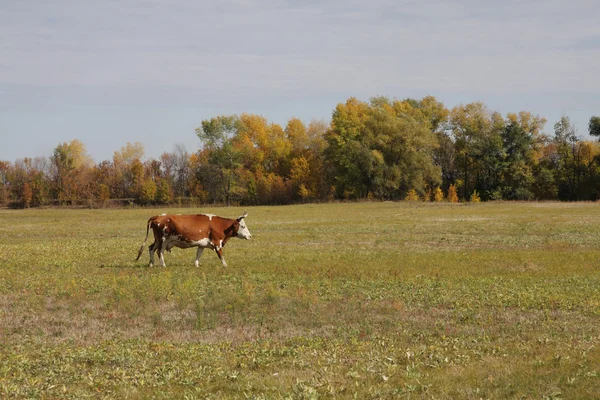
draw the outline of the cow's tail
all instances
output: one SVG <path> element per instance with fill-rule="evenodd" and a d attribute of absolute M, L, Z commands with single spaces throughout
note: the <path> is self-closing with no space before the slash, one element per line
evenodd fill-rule
<path fill-rule="evenodd" d="M 149 234 L 149 229 L 154 217 L 153 217 L 149 219 L 147 223 L 147 231 L 145 239 L 140 248 L 137 256 L 136 261 L 140 258 L 146 244 L 147 239 Z"/>

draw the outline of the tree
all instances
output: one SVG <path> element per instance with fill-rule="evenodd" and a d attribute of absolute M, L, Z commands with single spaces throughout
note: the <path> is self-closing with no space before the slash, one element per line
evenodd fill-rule
<path fill-rule="evenodd" d="M 501 133 L 503 148 L 501 192 L 504 199 L 530 200 L 535 197 L 532 189 L 534 182 L 534 171 L 539 158 L 540 132 L 547 120 L 526 112 L 521 112 L 517 114 L 508 114 L 506 124 Z"/>
<path fill-rule="evenodd" d="M 592 116 L 590 119 L 588 126 L 590 136 L 596 136 L 600 141 L 600 117 L 596 116 Z"/>
<path fill-rule="evenodd" d="M 156 191 L 155 199 L 158 204 L 168 204 L 172 201 L 173 195 L 171 188 L 167 180 L 165 179 L 160 179 L 157 186 Z"/>
<path fill-rule="evenodd" d="M 300 157 L 293 158 L 291 164 L 292 164 L 290 176 L 292 184 L 296 192 L 300 197 L 304 200 L 311 196 L 311 191 L 308 187 L 310 186 L 309 182 L 310 178 L 310 168 L 308 160 L 303 156 L 298 156 Z"/>
<path fill-rule="evenodd" d="M 444 196 L 442 191 L 440 187 L 439 186 L 434 189 L 433 198 L 435 202 L 439 202 L 443 201 Z"/>
<path fill-rule="evenodd" d="M 395 175 L 399 174 L 398 188 L 401 193 L 414 188 L 419 195 L 424 195 L 428 189 L 441 183 L 441 167 L 435 163 L 434 156 L 435 151 L 438 147 L 438 142 L 435 134 L 431 127 L 431 118 L 438 119 L 420 109 L 420 101 L 414 106 L 411 100 L 395 101 L 388 105 L 384 99 L 382 106 L 376 109 L 374 113 L 383 113 L 383 117 L 379 116 L 371 119 L 367 125 L 371 128 L 371 122 L 376 121 L 373 138 L 375 142 L 374 148 L 382 154 L 387 169 L 385 181 L 385 186 L 389 189 L 395 186 L 391 183 L 396 180 Z M 387 197 L 395 198 L 399 193 L 393 193 L 390 197 L 389 192 Z M 426 103 L 434 98 L 427 98 Z"/>
<path fill-rule="evenodd" d="M 365 124 L 369 117 L 369 105 L 354 98 L 350 98 L 343 104 L 338 104 L 332 115 L 331 127 L 325 136 L 327 142 L 326 159 L 331 166 L 332 180 L 339 197 L 366 198 L 370 181 L 368 174 L 360 165 L 369 165 L 369 152 L 362 140 Z"/>
<path fill-rule="evenodd" d="M 303 122 L 297 118 L 293 118 L 288 121 L 285 130 L 285 134 L 287 139 L 290 143 L 292 155 L 294 157 L 302 156 L 306 156 L 310 148 L 310 139 L 306 128 Z"/>
<path fill-rule="evenodd" d="M 98 184 L 98 198 L 104 208 L 107 204 L 110 199 L 110 189 L 108 185 L 104 184 L 100 184 L 99 186 Z"/>
<path fill-rule="evenodd" d="M 554 142 L 556 146 L 556 157 L 554 161 L 554 166 L 556 174 L 559 192 L 559 197 L 564 200 L 572 201 L 577 199 L 576 195 L 578 179 L 576 166 L 577 162 L 577 145 L 578 139 L 576 131 L 569 118 L 564 115 L 554 126 Z"/>
<path fill-rule="evenodd" d="M 23 185 L 22 190 L 22 194 L 21 196 L 24 209 L 25 208 L 29 208 L 31 205 L 31 203 L 33 196 L 32 190 L 27 182 L 26 181 Z"/>
<path fill-rule="evenodd" d="M 481 200 L 479 194 L 478 195 L 477 190 L 474 190 L 470 197 L 469 201 L 473 203 L 480 203 Z"/>
<path fill-rule="evenodd" d="M 112 165 L 114 179 L 113 196 L 117 198 L 128 197 L 136 197 L 136 194 L 139 190 L 139 186 L 143 177 L 143 165 L 141 160 L 144 156 L 144 146 L 141 142 L 131 143 L 127 142 L 126 145 L 113 153 L 113 167 Z"/>
<path fill-rule="evenodd" d="M 392 102 L 384 97 L 372 98 L 370 104 L 360 102 L 353 98 L 349 99 L 345 104 L 339 104 L 333 114 L 331 130 L 325 135 L 328 145 L 326 156 L 334 174 L 334 183 L 339 195 L 350 198 L 365 198 L 371 194 L 380 198 L 399 199 L 401 194 L 413 189 L 423 195 L 429 187 L 441 182 L 441 168 L 434 163 L 433 152 L 437 145 L 436 137 L 430 128 L 431 123 L 425 113 L 413 106 L 413 101 Z"/>
<path fill-rule="evenodd" d="M 415 190 L 414 189 L 410 189 L 412 190 L 409 190 L 405 198 L 406 201 L 411 201 L 411 202 L 415 201 L 419 201 L 419 196 Z"/>
<path fill-rule="evenodd" d="M 321 199 L 326 199 L 330 191 L 330 185 L 328 181 L 329 174 L 327 170 L 327 164 L 325 158 L 325 151 L 327 144 L 324 136 L 329 129 L 329 124 L 321 120 L 312 120 L 307 127 L 307 135 L 309 139 L 309 147 L 307 153 L 307 159 L 309 163 L 310 177 L 310 187 L 312 188 L 314 196 Z"/>
<path fill-rule="evenodd" d="M 6 161 L 0 160 L 0 204 L 3 204 L 9 201 L 9 186 L 8 175 L 11 168 L 10 162 Z"/>
<path fill-rule="evenodd" d="M 462 197 L 466 200 L 475 188 L 488 196 L 499 187 L 502 169 L 501 163 L 503 150 L 501 133 L 504 128 L 504 121 L 500 114 L 494 112 L 490 112 L 482 102 L 469 103 L 471 104 L 457 106 L 450 111 L 449 126 L 454 138 L 456 163 L 462 186 Z"/>
<path fill-rule="evenodd" d="M 458 202 L 459 199 L 458 198 L 457 190 L 455 185 L 450 185 L 448 191 L 447 198 L 449 202 L 454 203 Z"/>
<path fill-rule="evenodd" d="M 229 206 L 233 196 L 238 192 L 239 186 L 239 172 L 238 170 L 241 166 L 241 152 L 234 147 L 233 140 L 237 133 L 240 127 L 240 119 L 236 116 L 220 116 L 202 121 L 202 126 L 196 129 L 196 133 L 200 140 L 208 156 L 208 163 L 215 167 L 218 172 L 220 194 L 214 197 L 222 197 L 226 205 Z"/>
<path fill-rule="evenodd" d="M 190 155 L 183 144 L 176 144 L 172 153 L 163 153 L 161 156 L 161 164 L 165 178 L 168 179 L 170 186 L 172 187 L 174 196 L 182 197 L 188 195 L 188 181 L 190 178 Z"/>
<path fill-rule="evenodd" d="M 54 150 L 51 160 L 54 167 L 54 187 L 56 198 L 63 202 L 69 200 L 72 202 L 78 197 L 78 191 L 76 175 L 78 170 L 82 169 L 89 168 L 93 165 L 93 160 L 87 153 L 85 146 L 81 141 L 75 139 L 68 143 L 65 142 L 58 145 Z"/>
<path fill-rule="evenodd" d="M 154 181 L 150 179 L 147 179 L 138 186 L 138 190 L 136 198 L 139 204 L 146 205 L 153 203 L 155 200 L 157 189 L 157 187 Z"/>

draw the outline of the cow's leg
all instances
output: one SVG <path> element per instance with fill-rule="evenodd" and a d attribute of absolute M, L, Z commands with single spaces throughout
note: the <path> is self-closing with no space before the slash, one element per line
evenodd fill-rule
<path fill-rule="evenodd" d="M 150 245 L 149 248 L 149 255 L 150 259 L 149 263 L 149 267 L 153 267 L 154 263 L 154 254 L 156 250 L 156 241 Z"/>
<path fill-rule="evenodd" d="M 162 243 L 158 251 L 159 257 L 160 263 L 161 261 L 161 266 L 166 267 L 166 265 L 164 259 L 164 253 L 167 246 L 167 241 L 165 237 L 162 238 Z"/>
<path fill-rule="evenodd" d="M 212 248 L 214 249 L 218 256 L 224 267 L 227 267 L 227 264 L 224 258 L 223 253 L 222 246 L 223 248 L 223 240 L 221 239 L 218 240 L 214 239 L 212 241 Z"/>
<path fill-rule="evenodd" d="M 195 262 L 195 266 L 198 267 L 199 267 L 199 260 L 203 252 L 204 248 L 200 247 L 198 247 Z"/>
<path fill-rule="evenodd" d="M 227 264 L 225 260 L 223 255 L 223 251 L 221 247 L 217 247 L 219 248 L 215 248 L 215 250 L 221 262 L 224 267 L 227 267 Z"/>

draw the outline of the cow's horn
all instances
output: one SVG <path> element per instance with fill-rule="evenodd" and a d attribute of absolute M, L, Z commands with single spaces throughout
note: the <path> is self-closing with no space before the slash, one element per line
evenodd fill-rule
<path fill-rule="evenodd" d="M 248 213 L 245 211 L 243 215 L 238 218 L 238 221 L 240 221 L 248 216 Z"/>

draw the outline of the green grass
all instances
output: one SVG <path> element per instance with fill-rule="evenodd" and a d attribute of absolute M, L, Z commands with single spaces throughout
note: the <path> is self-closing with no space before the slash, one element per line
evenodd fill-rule
<path fill-rule="evenodd" d="M 148 256 L 134 263 L 149 217 L 162 212 L 208 212 L 234 218 L 244 211 L 240 208 L 96 210 L 0 210 L 0 398 L 115 398 L 119 399 L 226 398 L 285 399 L 342 398 L 433 398 L 437 399 L 524 398 L 600 398 L 600 205 L 589 203 L 492 203 L 469 205 L 410 203 L 360 203 L 247 208 L 252 241 L 231 240 L 224 251 L 229 268 L 223 268 L 214 252 L 204 251 L 199 269 L 194 267 L 195 250 L 176 249 L 166 255 L 167 268 L 147 268 Z"/>

